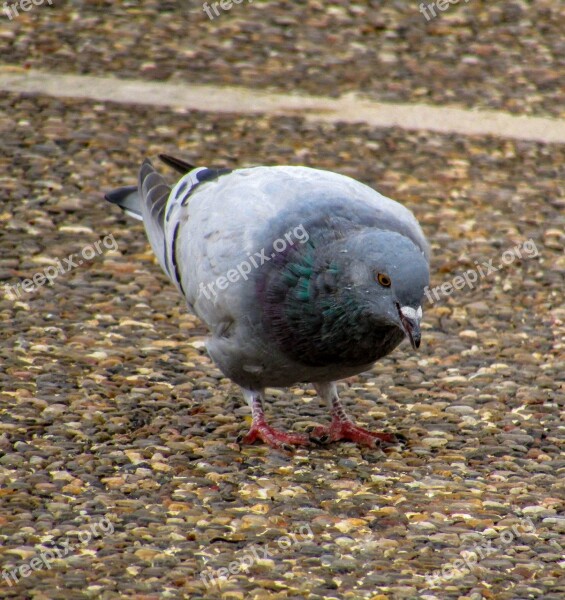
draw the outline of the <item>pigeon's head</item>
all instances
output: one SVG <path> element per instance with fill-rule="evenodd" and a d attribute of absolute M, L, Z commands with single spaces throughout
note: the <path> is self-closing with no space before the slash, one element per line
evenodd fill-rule
<path fill-rule="evenodd" d="M 395 326 L 404 332 L 415 350 L 419 347 L 421 338 L 420 325 L 424 292 L 429 283 L 429 270 L 428 261 L 421 250 L 407 237 L 395 232 L 372 230 L 350 237 L 346 242 L 340 253 L 345 268 L 341 271 L 346 275 L 346 286 L 350 299 L 358 306 L 363 317 L 374 323 L 375 327 Z"/>

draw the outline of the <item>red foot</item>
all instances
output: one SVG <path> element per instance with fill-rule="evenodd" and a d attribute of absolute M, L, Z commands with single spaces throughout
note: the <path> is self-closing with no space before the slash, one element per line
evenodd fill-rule
<path fill-rule="evenodd" d="M 303 445 L 304 446 L 310 446 L 312 444 L 308 437 L 304 435 L 284 432 L 273 428 L 263 421 L 259 421 L 252 424 L 250 431 L 244 436 L 239 438 L 238 441 L 241 444 L 253 444 L 256 440 L 260 439 L 266 444 L 273 448 L 289 451 L 293 451 L 295 446 Z"/>
<path fill-rule="evenodd" d="M 314 441 L 325 443 L 341 440 L 345 440 L 352 441 L 364 446 L 374 447 L 378 447 L 381 441 L 389 443 L 397 443 L 403 440 L 400 436 L 392 434 L 377 432 L 373 432 L 358 426 L 350 421 L 333 420 L 329 426 L 320 426 L 313 429 L 310 433 L 310 438 Z"/>

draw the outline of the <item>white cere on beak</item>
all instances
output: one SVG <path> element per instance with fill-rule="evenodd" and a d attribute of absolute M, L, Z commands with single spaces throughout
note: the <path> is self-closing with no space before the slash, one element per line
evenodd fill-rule
<path fill-rule="evenodd" d="M 404 317 L 414 321 L 419 321 L 422 317 L 422 310 L 421 306 L 416 310 L 408 306 L 400 307 L 400 311 Z"/>

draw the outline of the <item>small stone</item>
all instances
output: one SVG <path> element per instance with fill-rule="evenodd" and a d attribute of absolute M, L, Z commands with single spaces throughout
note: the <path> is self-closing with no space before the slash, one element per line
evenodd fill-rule
<path fill-rule="evenodd" d="M 475 414 L 476 410 L 473 407 L 465 405 L 456 405 L 445 408 L 445 413 L 450 413 L 464 415 L 470 415 Z"/>
<path fill-rule="evenodd" d="M 141 548 L 136 550 L 134 554 L 139 558 L 144 561 L 150 562 L 161 553 L 157 550 L 149 548 Z"/>
<path fill-rule="evenodd" d="M 421 440 L 421 443 L 425 446 L 433 448 L 440 448 L 448 444 L 448 439 L 433 437 L 426 437 Z"/>

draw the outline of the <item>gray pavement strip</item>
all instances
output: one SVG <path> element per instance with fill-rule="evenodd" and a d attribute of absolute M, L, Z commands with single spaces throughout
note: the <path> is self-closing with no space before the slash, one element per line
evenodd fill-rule
<path fill-rule="evenodd" d="M 20 71 L 8 66 L 0 66 L 0 91 L 44 95 L 55 97 L 83 98 L 104 102 L 108 101 L 126 104 L 165 106 L 212 112 L 245 114 L 262 113 L 273 115 L 297 114 L 311 120 L 367 124 L 378 127 L 396 127 L 408 130 L 426 130 L 435 132 L 498 137 L 547 143 L 565 143 L 565 121 L 539 117 L 517 116 L 498 111 L 472 110 L 420 104 L 405 104 L 383 103 L 362 99 L 356 94 L 345 95 L 338 99 L 301 95 L 274 93 L 240 87 L 230 87 L 196 84 L 187 85 L 101 77 L 52 73 L 34 70 Z"/>

